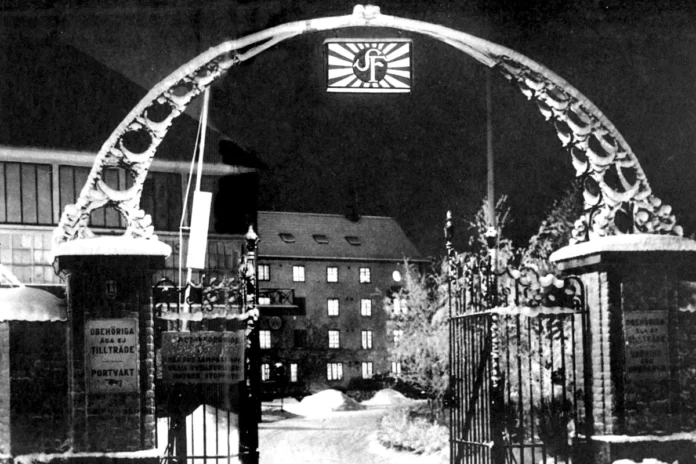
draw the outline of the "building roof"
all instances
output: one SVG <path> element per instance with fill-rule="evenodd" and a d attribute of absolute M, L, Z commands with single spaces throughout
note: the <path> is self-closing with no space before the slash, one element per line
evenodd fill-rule
<path fill-rule="evenodd" d="M 0 145 L 88 152 L 96 153 L 121 121 L 146 94 L 147 90 L 86 54 L 52 36 L 41 39 L 14 37 L 0 43 L 0 68 L 6 71 L 0 74 Z M 191 162 L 199 122 L 186 113 L 176 118 L 154 157 L 160 160 Z M 223 134 L 209 127 L 207 131 L 207 140 L 205 158 L 208 163 L 222 163 L 222 158 L 217 149 Z"/>
<path fill-rule="evenodd" d="M 259 246 L 259 258 L 275 258 L 369 260 L 400 261 L 406 258 L 412 261 L 426 261 L 394 219 L 389 217 L 363 216 L 356 221 L 352 221 L 342 215 L 326 214 L 259 211 L 258 216 L 258 234 L 261 239 Z"/>
<path fill-rule="evenodd" d="M 23 321 L 46 322 L 66 321 L 66 301 L 57 297 L 46 291 L 35 288 L 22 286 L 13 288 L 0 288 L 0 322 L 11 321 Z"/>

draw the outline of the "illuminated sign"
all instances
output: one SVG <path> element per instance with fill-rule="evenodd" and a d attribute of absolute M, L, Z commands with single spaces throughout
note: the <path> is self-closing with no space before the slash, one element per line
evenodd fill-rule
<path fill-rule="evenodd" d="M 378 93 L 405 93 L 410 92 L 412 85 L 412 41 L 407 39 L 331 39 L 325 41 L 325 49 L 327 76 L 327 92 Z"/>
<path fill-rule="evenodd" d="M 139 347 L 138 340 L 138 319 L 101 319 L 85 321 L 85 346 L 87 362 L 87 374 L 90 393 L 126 393 L 139 391 L 138 376 Z"/>

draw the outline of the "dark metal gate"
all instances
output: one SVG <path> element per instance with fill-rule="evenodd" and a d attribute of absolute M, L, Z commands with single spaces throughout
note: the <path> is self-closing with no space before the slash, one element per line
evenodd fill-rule
<path fill-rule="evenodd" d="M 258 363 L 258 321 L 255 251 L 257 239 L 254 233 L 247 235 L 247 246 L 238 274 L 215 271 L 202 275 L 200 282 L 178 287 L 170 280 L 163 279 L 153 288 L 155 367 L 155 395 L 157 430 L 157 446 L 163 463 L 202 464 L 233 463 L 258 464 L 258 425 L 261 415 L 259 395 L 260 371 Z"/>
<path fill-rule="evenodd" d="M 590 363 L 586 358 L 586 315 L 583 283 L 576 277 L 558 279 L 551 275 L 542 276 L 532 267 L 510 265 L 496 268 L 493 249 L 483 258 L 456 253 L 451 244 L 451 223 L 447 224 L 450 303 L 450 441 L 451 463 L 566 463 L 577 462 L 591 428 L 588 380 Z"/>

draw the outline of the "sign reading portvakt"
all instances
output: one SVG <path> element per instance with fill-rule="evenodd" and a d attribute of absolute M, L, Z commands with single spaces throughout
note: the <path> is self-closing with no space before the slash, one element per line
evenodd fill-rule
<path fill-rule="evenodd" d="M 329 92 L 405 93 L 410 92 L 412 85 L 412 41 L 407 39 L 330 39 L 325 41 L 325 47 L 327 78 L 327 88 Z"/>
<path fill-rule="evenodd" d="M 645 381 L 660 381 L 670 377 L 669 348 L 668 311 L 660 310 L 658 311 L 626 311 L 624 315 L 626 346 L 626 372 L 629 379 Z"/>
<path fill-rule="evenodd" d="M 110 319 L 88 320 L 85 324 L 85 346 L 87 362 L 87 372 L 89 389 L 89 393 L 127 393 L 139 391 L 138 382 L 138 366 L 139 356 L 138 333 L 138 319 L 126 319 Z"/>
<path fill-rule="evenodd" d="M 244 377 L 244 353 L 245 335 L 244 330 L 237 331 L 215 332 L 210 331 L 192 332 L 163 332 L 162 337 L 161 357 L 162 361 L 162 378 L 164 382 L 172 383 L 217 384 L 229 384 L 242 381 Z"/>

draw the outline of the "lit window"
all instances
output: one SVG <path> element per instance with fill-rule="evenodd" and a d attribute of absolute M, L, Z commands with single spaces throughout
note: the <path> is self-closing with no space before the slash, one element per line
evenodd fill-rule
<path fill-rule="evenodd" d="M 327 380 L 341 380 L 343 377 L 343 368 L 342 363 L 327 363 Z"/>
<path fill-rule="evenodd" d="M 339 314 L 339 300 L 335 298 L 331 298 L 327 300 L 327 304 L 328 314 L 330 316 L 338 316 Z"/>
<path fill-rule="evenodd" d="M 405 306 L 400 298 L 396 297 L 392 300 L 393 306 L 393 313 L 396 315 L 403 313 L 401 312 L 405 313 Z"/>
<path fill-rule="evenodd" d="M 392 277 L 393 281 L 398 282 L 400 282 L 402 278 L 400 271 L 396 270 L 394 270 L 392 274 Z"/>
<path fill-rule="evenodd" d="M 362 333 L 362 341 L 361 345 L 363 349 L 372 349 L 373 345 L 373 332 L 370 330 L 363 330 Z"/>
<path fill-rule="evenodd" d="M 394 330 L 393 331 L 393 339 L 395 344 L 399 343 L 399 342 L 403 336 L 403 330 L 401 329 L 396 329 Z"/>
<path fill-rule="evenodd" d="M 288 233 L 280 233 L 279 235 L 281 239 L 282 240 L 286 243 L 293 243 L 295 242 L 295 238 L 292 234 Z"/>
<path fill-rule="evenodd" d="M 360 246 L 361 244 L 359 237 L 355 236 L 346 236 L 345 238 L 348 243 L 353 246 Z"/>
<path fill-rule="evenodd" d="M 373 373 L 373 363 L 371 362 L 363 362 L 361 363 L 362 371 L 362 378 L 363 378 L 367 379 L 372 377 Z"/>
<path fill-rule="evenodd" d="M 305 282 L 305 267 L 303 266 L 293 266 L 293 281 L 296 282 Z"/>
<path fill-rule="evenodd" d="M 294 363 L 290 363 L 290 382 L 297 382 L 298 380 L 298 364 Z"/>
<path fill-rule="evenodd" d="M 262 264 L 258 266 L 258 280 L 261 281 L 270 281 L 270 265 Z"/>
<path fill-rule="evenodd" d="M 333 283 L 338 282 L 338 267 L 327 267 L 327 282 L 331 282 Z"/>
<path fill-rule="evenodd" d="M 359 278 L 359 282 L 362 283 L 370 283 L 371 281 L 371 275 L 370 268 L 360 268 L 359 273 L 360 271 Z"/>
<path fill-rule="evenodd" d="M 361 316 L 371 316 L 372 304 L 372 300 L 370 299 L 361 299 Z"/>
<path fill-rule="evenodd" d="M 316 242 L 320 244 L 328 244 L 329 242 L 329 240 L 327 236 L 322 234 L 317 234 L 313 235 L 313 237 Z"/>
<path fill-rule="evenodd" d="M 391 373 L 395 375 L 400 375 L 401 373 L 401 363 L 397 361 L 393 361 L 392 363 L 391 361 Z"/>
<path fill-rule="evenodd" d="M 336 349 L 340 347 L 340 332 L 337 330 L 330 330 L 328 331 L 329 343 L 329 348 L 331 348 Z"/>
<path fill-rule="evenodd" d="M 271 298 L 268 296 L 260 296 L 258 300 L 258 304 L 261 305 L 270 305 L 271 303 Z"/>
<path fill-rule="evenodd" d="M 270 379 L 270 364 L 265 363 L 261 365 L 261 379 L 262 381 L 266 381 Z"/>
<path fill-rule="evenodd" d="M 271 347 L 271 331 L 269 330 L 260 330 L 259 333 L 259 338 L 260 348 L 263 349 L 270 349 Z"/>

